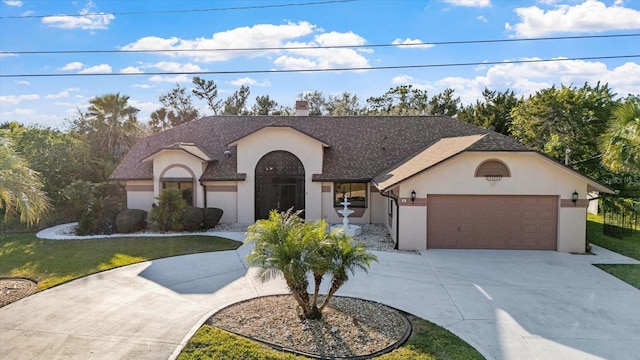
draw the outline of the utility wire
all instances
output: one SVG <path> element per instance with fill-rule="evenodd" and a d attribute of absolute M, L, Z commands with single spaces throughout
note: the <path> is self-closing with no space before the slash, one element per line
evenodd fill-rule
<path fill-rule="evenodd" d="M 329 72 L 364 71 L 377 70 L 404 69 L 451 67 L 473 66 L 484 65 L 516 64 L 531 63 L 556 62 L 584 60 L 596 60 L 617 59 L 640 58 L 640 54 L 632 55 L 595 56 L 587 57 L 564 58 L 542 59 L 533 59 L 502 61 L 492 61 L 474 62 L 412 65 L 379 66 L 367 67 L 341 68 L 301 69 L 261 70 L 240 70 L 218 71 L 167 72 L 126 73 L 69 73 L 63 74 L 59 73 L 55 74 L 0 74 L 0 78 L 39 77 L 76 77 L 99 76 L 144 76 L 167 75 L 214 75 L 237 74 L 286 73 L 306 73 Z"/>
<path fill-rule="evenodd" d="M 217 8 L 195 9 L 173 10 L 149 11 L 114 12 L 106 13 L 105 12 L 99 13 L 67 14 L 35 15 L 4 16 L 0 16 L 0 19 L 18 19 L 56 17 L 80 17 L 93 16 L 116 15 L 135 15 L 158 14 L 184 13 L 201 12 L 231 11 L 236 10 L 250 10 L 255 9 L 278 8 L 329 4 L 340 3 L 356 2 L 361 0 L 328 0 L 324 1 L 320 1 L 300 3 L 275 4 L 231 7 Z"/>
<path fill-rule="evenodd" d="M 634 33 L 630 34 L 589 35 L 579 36 L 568 36 L 548 37 L 509 39 L 464 40 L 458 41 L 425 42 L 402 44 L 394 43 L 363 45 L 344 45 L 322 46 L 302 46 L 278 47 L 227 48 L 191 49 L 151 49 L 129 50 L 47 50 L 25 51 L 0 51 L 0 55 L 6 55 L 63 54 L 92 54 L 115 53 L 157 53 L 206 52 L 215 51 L 219 52 L 232 51 L 263 51 L 321 49 L 360 48 L 403 47 L 420 46 L 450 45 L 473 44 L 500 43 L 518 42 L 564 40 L 589 39 L 639 37 L 640 33 Z"/>

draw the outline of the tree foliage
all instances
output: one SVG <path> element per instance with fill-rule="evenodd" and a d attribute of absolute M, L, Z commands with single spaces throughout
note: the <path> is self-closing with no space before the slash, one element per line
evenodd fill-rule
<path fill-rule="evenodd" d="M 326 103 L 326 108 L 328 115 L 335 116 L 350 116 L 363 115 L 366 111 L 362 105 L 361 105 L 358 97 L 347 92 L 344 92 L 340 95 L 336 96 L 330 95 Z"/>
<path fill-rule="evenodd" d="M 236 91 L 225 100 L 223 110 L 223 115 L 244 115 L 248 114 L 247 103 L 248 98 L 250 94 L 250 90 L 248 86 L 242 85 L 240 89 Z"/>
<path fill-rule="evenodd" d="M 50 209 L 49 200 L 42 188 L 42 183 L 40 179 L 39 174 L 30 169 L 27 162 L 20 156 L 15 151 L 9 138 L 4 131 L 0 133 L 0 212 L 4 217 L 5 221 L 15 214 L 19 217 L 19 221 L 30 226 L 38 223 L 42 218 Z"/>
<path fill-rule="evenodd" d="M 183 217 L 187 204 L 178 188 L 163 190 L 158 198 L 158 206 L 154 205 L 149 215 L 151 224 L 151 228 L 155 231 L 168 231 L 177 232 L 183 230 Z"/>
<path fill-rule="evenodd" d="M 458 112 L 457 117 L 462 120 L 487 129 L 492 129 L 497 132 L 506 135 L 510 135 L 511 123 L 512 122 L 511 111 L 523 102 L 522 98 L 517 97 L 513 91 L 507 90 L 503 92 L 494 91 L 485 88 L 482 93 L 484 100 L 482 101 L 477 100 L 475 105 L 471 105 L 465 106 Z"/>
<path fill-rule="evenodd" d="M 617 173 L 627 173 L 640 175 L 640 100 L 637 98 L 630 98 L 624 103 L 618 105 L 614 110 L 612 119 L 609 122 L 606 132 L 602 135 L 600 146 L 603 153 L 602 161 L 608 168 Z"/>
<path fill-rule="evenodd" d="M 296 301 L 302 310 L 305 317 L 311 319 L 321 318 L 322 311 L 336 292 L 357 269 L 367 271 L 371 263 L 377 260 L 376 256 L 370 253 L 362 243 L 357 243 L 342 233 L 336 232 L 328 233 L 326 224 L 323 220 L 314 222 L 305 222 L 299 216 L 299 212 L 294 212 L 290 209 L 282 214 L 272 209 L 268 219 L 258 221 L 248 228 L 247 241 L 256 244 L 247 258 L 250 265 L 261 267 L 261 279 L 267 280 L 276 276 L 282 276 Z M 318 298 L 321 282 L 326 274 L 332 274 L 330 290 L 322 304 L 318 306 Z M 314 291 L 311 297 L 308 291 L 310 275 L 314 280 Z"/>
<path fill-rule="evenodd" d="M 371 115 L 426 115 L 429 111 L 428 95 L 427 91 L 416 88 L 411 85 L 401 85 L 394 88 L 389 89 L 386 93 L 378 97 L 371 97 L 366 100 Z"/>
<path fill-rule="evenodd" d="M 166 93 L 161 94 L 159 98 L 162 107 L 151 114 L 150 118 L 149 127 L 152 132 L 158 132 L 195 120 L 199 117 L 199 111 L 193 105 L 191 95 L 186 93 L 186 88 L 182 87 L 176 83 L 176 87 Z"/>
<path fill-rule="evenodd" d="M 214 115 L 218 115 L 222 107 L 222 100 L 217 100 L 218 93 L 217 86 L 213 80 L 205 80 L 197 76 L 196 76 L 191 80 L 195 87 L 192 92 L 196 97 L 202 100 L 206 100 L 209 107 L 214 113 Z"/>
<path fill-rule="evenodd" d="M 298 94 L 298 100 L 305 101 L 308 103 L 309 115 L 314 116 L 326 115 L 328 113 L 327 108 L 327 101 L 322 92 L 318 91 L 307 91 L 302 93 Z"/>
<path fill-rule="evenodd" d="M 275 112 L 278 105 L 276 101 L 272 99 L 267 95 L 265 96 L 257 96 L 255 104 L 252 107 L 251 112 L 250 110 L 251 115 L 271 115 Z"/>
<path fill-rule="evenodd" d="M 602 86 L 599 82 L 595 87 L 585 84 L 581 88 L 565 86 L 544 89 L 531 96 L 512 110 L 511 134 L 525 145 L 541 152 L 559 161 L 563 161 L 567 149 L 570 149 L 571 163 L 575 168 L 592 177 L 599 178 L 602 171 L 599 161 L 589 161 L 596 158 L 599 153 L 599 137 L 606 129 L 616 103 L 614 99 L 614 95 L 606 84 Z"/>

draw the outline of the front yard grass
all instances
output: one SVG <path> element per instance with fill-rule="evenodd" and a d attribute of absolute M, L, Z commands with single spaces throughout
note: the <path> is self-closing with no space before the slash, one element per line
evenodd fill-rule
<path fill-rule="evenodd" d="M 217 359 L 254 360 L 260 359 L 283 360 L 299 360 L 308 358 L 274 350 L 267 346 L 227 332 L 208 325 L 203 325 L 194 335 L 179 355 L 178 360 Z M 401 360 L 405 359 L 426 360 L 448 360 L 459 359 L 464 360 L 485 359 L 479 352 L 458 337 L 447 330 L 428 321 L 413 316 L 409 316 L 413 329 L 411 336 L 403 346 L 387 354 L 374 358 L 381 360 Z"/>
<path fill-rule="evenodd" d="M 589 214 L 587 220 L 587 235 L 589 242 L 599 246 L 640 261 L 640 232 L 621 239 L 611 237 L 603 234 L 603 218 L 600 216 Z M 622 280 L 639 289 L 640 289 L 640 265 L 636 264 L 597 264 L 596 266 L 606 272 Z"/>
<path fill-rule="evenodd" d="M 197 253 L 237 249 L 242 243 L 220 237 L 204 236 L 146 237 L 129 237 L 102 239 L 74 240 L 46 240 L 37 238 L 34 233 L 20 233 L 18 234 L 0 234 L 0 277 L 20 277 L 30 279 L 38 283 L 38 290 L 43 290 L 68 281 L 102 271 L 154 259 Z"/>

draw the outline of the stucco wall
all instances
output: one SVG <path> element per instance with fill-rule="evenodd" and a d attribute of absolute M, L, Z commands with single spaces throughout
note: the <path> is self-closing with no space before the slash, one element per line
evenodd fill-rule
<path fill-rule="evenodd" d="M 238 223 L 252 223 L 255 219 L 255 168 L 259 160 L 268 153 L 274 151 L 287 151 L 297 156 L 304 166 L 305 172 L 305 218 L 309 220 L 322 218 L 322 187 L 321 183 L 312 181 L 312 175 L 322 173 L 323 146 L 320 142 L 304 134 L 289 128 L 272 127 L 263 129 L 242 139 L 237 142 L 237 172 L 246 174 L 246 180 L 238 183 L 237 201 L 238 205 Z"/>
<path fill-rule="evenodd" d="M 587 195 L 587 185 L 584 180 L 534 153 L 510 153 L 466 152 L 400 184 L 399 188 L 401 200 L 400 213 L 400 249 L 425 249 L 427 244 L 426 233 L 426 222 L 428 210 L 425 203 L 429 194 L 467 194 L 490 195 L 555 195 L 562 199 L 571 199 L 572 193 L 577 190 L 581 199 L 585 199 Z M 560 207 L 558 226 L 558 251 L 584 252 L 585 226 L 585 209 Z M 506 177 L 493 184 L 483 178 L 474 177 L 476 166 L 488 159 L 497 159 L 502 161 L 511 169 L 511 177 Z M 416 191 L 417 199 L 415 205 L 410 202 L 411 191 Z"/>
<path fill-rule="evenodd" d="M 132 209 L 139 209 L 147 211 L 151 211 L 151 207 L 154 202 L 154 198 L 153 183 L 151 180 L 146 180 L 142 181 L 126 181 L 127 203 L 127 208 Z"/>
<path fill-rule="evenodd" d="M 220 221 L 222 223 L 234 223 L 238 222 L 238 209 L 237 205 L 238 203 L 237 199 L 238 195 L 237 190 L 237 182 L 204 182 L 207 190 L 207 207 L 213 207 L 223 209 L 223 215 Z"/>
<path fill-rule="evenodd" d="M 199 207 L 204 207 L 204 191 L 198 180 L 201 176 L 203 172 L 204 162 L 200 159 L 183 151 L 164 151 L 153 157 L 153 169 L 154 197 L 158 197 L 162 189 L 161 178 L 188 178 L 192 180 L 195 197 L 194 202 L 194 206 Z"/>

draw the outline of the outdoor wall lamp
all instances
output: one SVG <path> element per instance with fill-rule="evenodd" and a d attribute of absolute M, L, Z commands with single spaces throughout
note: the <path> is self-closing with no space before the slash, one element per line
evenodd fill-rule
<path fill-rule="evenodd" d="M 416 197 L 417 195 L 415 191 L 416 190 L 412 190 L 411 195 L 411 199 L 412 203 L 415 202 Z"/>
<path fill-rule="evenodd" d="M 572 195 L 572 202 L 575 203 L 578 201 L 579 193 L 578 195 L 577 191 L 574 191 Z"/>

